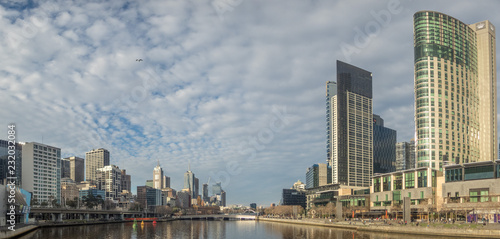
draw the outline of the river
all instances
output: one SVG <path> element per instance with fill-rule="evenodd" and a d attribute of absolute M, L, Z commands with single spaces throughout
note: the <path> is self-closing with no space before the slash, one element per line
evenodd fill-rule
<path fill-rule="evenodd" d="M 49 238 L 64 239 L 84 238 L 95 239 L 143 239 L 156 238 L 179 239 L 287 239 L 293 239 L 297 238 L 306 239 L 373 239 L 395 239 L 399 238 L 412 239 L 419 239 L 430 238 L 426 236 L 391 235 L 382 233 L 370 233 L 360 232 L 315 226 L 308 226 L 258 221 L 171 221 L 169 222 L 159 222 L 155 225 L 150 222 L 144 223 L 143 227 L 139 222 L 135 227 L 132 222 L 78 226 L 73 226 L 42 228 L 32 232 L 22 237 L 24 239 L 30 238 L 39 239 L 45 239 Z M 432 237 L 435 238 L 444 238 L 442 237 Z"/>

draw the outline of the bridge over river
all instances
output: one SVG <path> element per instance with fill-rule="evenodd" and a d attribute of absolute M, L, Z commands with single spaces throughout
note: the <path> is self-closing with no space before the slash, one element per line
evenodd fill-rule
<path fill-rule="evenodd" d="M 89 220 L 124 220 L 128 218 L 161 218 L 163 215 L 151 213 L 147 213 L 136 211 L 101 210 L 76 209 L 58 208 L 31 208 L 30 215 L 40 220 L 59 222 L 70 219 Z M 256 220 L 256 214 L 247 214 L 224 214 L 202 215 L 186 215 L 174 217 L 174 219 L 183 220 Z"/>

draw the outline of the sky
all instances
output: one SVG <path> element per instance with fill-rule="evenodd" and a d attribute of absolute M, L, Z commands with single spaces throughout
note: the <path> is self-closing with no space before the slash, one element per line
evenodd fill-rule
<path fill-rule="evenodd" d="M 500 28 L 499 1 L 411 1 L 383 0 L 379 1 L 283 0 L 211 0 L 71 1 L 5 0 L 0 2 L 0 123 L 4 127 L 2 139 L 7 139 L 7 124 L 16 123 L 17 140 L 23 142 L 38 142 L 61 148 L 63 157 L 75 156 L 82 157 L 92 149 L 105 148 L 110 151 L 111 161 L 132 176 L 132 191 L 153 177 L 153 168 L 159 163 L 171 181 L 172 189 L 183 189 L 183 176 L 189 166 L 201 183 L 221 182 L 227 196 L 227 204 L 256 204 L 264 206 L 281 201 L 282 188 L 289 188 L 298 180 L 305 182 L 306 169 L 314 164 L 326 162 L 326 81 L 336 81 L 336 61 L 340 60 L 373 72 L 373 112 L 384 119 L 386 127 L 397 130 L 397 142 L 408 141 L 414 137 L 413 42 L 413 13 L 422 10 L 434 10 L 450 15 L 468 24 L 489 20 Z"/>

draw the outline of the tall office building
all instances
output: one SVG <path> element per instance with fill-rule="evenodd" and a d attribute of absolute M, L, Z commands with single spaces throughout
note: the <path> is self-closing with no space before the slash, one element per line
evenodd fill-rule
<path fill-rule="evenodd" d="M 122 191 L 124 190 L 128 190 L 126 191 L 131 192 L 131 175 L 127 175 L 126 173 L 126 169 L 122 169 L 121 172 L 121 187 Z"/>
<path fill-rule="evenodd" d="M 416 143 L 416 161 L 417 167 L 430 167 L 441 170 L 444 164 L 490 161 L 497 158 L 496 83 L 495 28 L 489 21 L 483 21 L 472 25 L 468 25 L 450 16 L 438 12 L 428 11 L 421 11 L 414 14 L 414 33 L 415 103 Z"/>
<path fill-rule="evenodd" d="M 332 103 L 332 97 L 336 96 L 337 94 L 337 83 L 332 81 L 327 81 L 326 86 L 326 120 L 327 126 L 326 124 L 327 132 L 327 163 L 332 166 L 332 148 L 334 140 L 333 137 L 333 131 L 332 131 L 334 126 L 333 123 L 335 122 L 332 117 L 332 114 L 334 111 Z"/>
<path fill-rule="evenodd" d="M 332 183 L 352 186 L 369 187 L 373 170 L 373 148 L 372 77 L 370 72 L 343 62 L 337 60 L 337 80 L 336 84 L 331 83 L 326 86 L 333 89 L 327 89 L 327 93 L 336 95 L 329 95 L 330 103 L 330 107 L 327 112 L 331 121 L 329 131 L 331 135 L 330 146 L 331 154 L 329 162 L 332 168 Z"/>
<path fill-rule="evenodd" d="M 397 134 L 395 130 L 385 127 L 383 119 L 379 116 L 374 114 L 373 117 L 373 173 L 385 173 L 394 172 L 396 169 L 396 142 Z"/>
<path fill-rule="evenodd" d="M 16 186 L 22 185 L 22 144 L 18 143 L 13 144 L 5 140 L 0 140 L 0 184 L 8 184 L 4 182 L 8 177 L 16 177 Z M 15 170 L 13 171 L 9 170 L 9 162 L 14 160 L 15 164 Z M 9 154 L 9 146 L 14 146 L 14 154 Z M 10 158 L 9 156 L 15 156 Z"/>
<path fill-rule="evenodd" d="M 208 188 L 208 184 L 203 184 L 202 187 L 202 197 L 203 201 L 209 201 Z"/>
<path fill-rule="evenodd" d="M 22 144 L 22 163 L 23 167 L 22 180 L 23 189 L 33 193 L 33 200 L 35 200 L 39 203 L 46 202 L 51 206 L 51 200 L 57 200 L 58 203 L 61 203 L 61 186 L 60 182 L 61 176 L 61 149 L 56 147 L 34 142 L 30 142 Z"/>
<path fill-rule="evenodd" d="M 85 177 L 84 171 L 85 169 L 84 160 L 85 159 L 74 156 L 70 157 L 64 159 L 69 160 L 70 164 L 69 163 L 70 173 L 70 178 L 76 182 L 77 183 L 79 183 L 85 180 L 84 175 Z"/>
<path fill-rule="evenodd" d="M 170 177 L 169 177 L 165 175 L 164 174 L 163 181 L 163 187 L 161 188 L 170 188 Z"/>
<path fill-rule="evenodd" d="M 96 170 L 96 181 L 98 189 L 106 191 L 106 199 L 112 200 L 116 200 L 119 198 L 122 191 L 121 184 L 122 186 L 121 174 L 122 176 L 122 171 L 117 166 L 113 165 L 108 165 Z"/>
<path fill-rule="evenodd" d="M 332 171 L 331 167 L 327 164 L 314 164 L 314 165 L 308 168 L 306 174 L 306 187 L 307 189 L 325 185 L 330 184 L 332 179 L 332 174 L 331 176 Z"/>
<path fill-rule="evenodd" d="M 396 171 L 411 169 L 415 168 L 415 144 L 413 139 L 412 141 L 408 142 L 400 142 L 396 143 Z"/>
<path fill-rule="evenodd" d="M 194 173 L 189 168 L 187 172 L 184 175 L 184 189 L 190 190 L 189 191 L 191 199 L 193 199 L 197 198 L 198 194 L 197 190 L 196 192 L 198 186 L 196 185 L 195 185 L 197 178 L 196 178 Z"/>
<path fill-rule="evenodd" d="M 162 189 L 164 186 L 164 173 L 161 167 L 160 166 L 159 161 L 158 159 L 158 163 L 156 167 L 154 168 L 153 173 L 153 188 L 158 189 Z"/>
<path fill-rule="evenodd" d="M 212 185 L 212 191 L 213 195 L 220 195 L 222 191 L 223 191 L 221 186 L 221 182 L 217 182 L 219 183 L 214 183 L 216 184 Z"/>
<path fill-rule="evenodd" d="M 85 162 L 86 174 L 86 181 L 95 181 L 96 179 L 96 170 L 105 166 L 108 166 L 110 163 L 110 154 L 108 150 L 101 148 L 97 149 L 93 149 L 92 151 L 86 152 Z"/>
<path fill-rule="evenodd" d="M 195 177 L 194 180 L 194 198 L 197 198 L 199 195 L 199 179 Z"/>
<path fill-rule="evenodd" d="M 65 158 L 61 159 L 61 178 L 70 178 L 71 176 L 70 160 L 69 160 Z"/>

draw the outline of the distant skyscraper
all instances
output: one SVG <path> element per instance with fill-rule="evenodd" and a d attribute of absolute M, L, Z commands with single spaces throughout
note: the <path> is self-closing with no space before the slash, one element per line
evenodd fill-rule
<path fill-rule="evenodd" d="M 222 191 L 223 191 L 221 186 L 221 182 L 217 182 L 219 183 L 215 183 L 212 187 L 212 191 L 213 195 L 220 195 Z"/>
<path fill-rule="evenodd" d="M 126 191 L 131 192 L 131 175 L 127 175 L 125 169 L 122 169 L 121 172 L 121 186 L 122 190 L 128 190 Z"/>
<path fill-rule="evenodd" d="M 373 170 L 373 156 L 372 89 L 372 74 L 367 71 L 337 60 L 337 84 L 330 83 L 326 85 L 332 89 L 327 89 L 327 97 L 330 101 L 329 109 L 327 109 L 327 119 L 330 118 L 331 122 L 327 134 L 332 134 L 329 138 L 331 144 L 327 150 L 331 151 L 329 163 L 332 168 L 332 183 L 352 186 L 369 187 Z"/>
<path fill-rule="evenodd" d="M 188 189 L 190 194 L 190 198 L 193 199 L 195 199 L 197 195 L 197 193 L 195 193 L 195 175 L 189 168 L 188 170 L 184 175 L 184 189 Z"/>
<path fill-rule="evenodd" d="M 158 159 L 158 163 L 156 167 L 154 168 L 153 173 L 153 179 L 154 183 L 153 184 L 153 188 L 160 189 L 162 189 L 164 185 L 164 181 L 163 183 L 164 177 L 164 173 L 161 167 L 160 166 L 159 161 Z"/>
<path fill-rule="evenodd" d="M 117 166 L 113 165 L 109 165 L 103 167 L 96 170 L 96 177 L 97 189 L 106 191 L 106 199 L 113 200 L 117 200 L 119 197 L 122 191 L 121 187 L 122 183 L 121 179 L 122 171 Z"/>
<path fill-rule="evenodd" d="M 415 151 L 414 142 L 413 140 L 410 142 L 400 142 L 396 143 L 396 171 L 398 171 L 410 169 L 415 168 Z"/>
<path fill-rule="evenodd" d="M 69 177 L 76 183 L 80 183 L 80 182 L 85 180 L 85 173 L 84 175 L 85 168 L 84 161 L 86 161 L 82 158 L 76 157 L 77 156 L 72 156 L 64 159 L 69 160 L 70 164 L 69 163 L 70 171 L 70 175 Z"/>
<path fill-rule="evenodd" d="M 143 207 L 147 207 L 147 188 L 152 189 L 152 187 L 146 186 L 137 186 L 137 202 L 143 206 Z"/>
<path fill-rule="evenodd" d="M 69 160 L 65 158 L 63 159 L 61 159 L 61 178 L 71 178 L 71 171 L 70 164 L 70 160 Z"/>
<path fill-rule="evenodd" d="M 331 175 L 332 171 L 331 167 L 327 164 L 314 164 L 314 165 L 307 169 L 306 176 L 306 187 L 307 189 L 325 185 L 330 184 L 332 179 Z"/>
<path fill-rule="evenodd" d="M 374 114 L 373 117 L 373 163 L 374 161 L 373 169 L 373 173 L 387 173 L 395 171 L 396 167 L 396 139 L 397 135 L 395 130 L 385 127 L 383 119 L 379 116 Z"/>
<path fill-rule="evenodd" d="M 226 207 L 226 193 L 227 192 L 223 191 L 221 193 L 221 201 L 220 199 L 221 203 L 221 206 Z"/>
<path fill-rule="evenodd" d="M 96 170 L 99 168 L 103 168 L 104 166 L 108 166 L 110 163 L 110 154 L 108 150 L 101 148 L 99 149 L 95 149 L 86 153 L 85 165 L 86 167 L 86 181 L 95 181 L 96 179 Z"/>
<path fill-rule="evenodd" d="M 202 197 L 204 201 L 209 201 L 208 188 L 208 184 L 203 184 L 202 187 Z"/>
<path fill-rule="evenodd" d="M 415 110 L 417 162 L 417 167 L 430 167 L 441 170 L 444 163 L 459 163 L 483 161 L 490 161 L 497 158 L 497 140 L 496 71 L 495 28 L 488 20 L 469 25 L 442 13 L 430 11 L 421 11 L 414 14 L 414 28 Z"/>
<path fill-rule="evenodd" d="M 194 198 L 197 198 L 199 195 L 199 179 L 195 177 L 194 180 Z"/>
<path fill-rule="evenodd" d="M 163 180 L 163 188 L 170 188 L 170 177 L 168 177 L 164 175 Z"/>
<path fill-rule="evenodd" d="M 51 206 L 51 200 L 57 200 L 58 203 L 61 203 L 61 187 L 60 183 L 61 175 L 61 149 L 51 146 L 34 142 L 29 142 L 22 145 L 22 160 L 23 170 L 22 179 L 23 189 L 33 193 L 33 201 L 36 197 L 37 203 L 47 202 Z"/>
<path fill-rule="evenodd" d="M 332 158 L 332 147 L 334 143 L 332 143 L 337 141 L 333 138 L 334 133 L 333 132 L 334 126 L 336 126 L 337 125 L 333 123 L 337 121 L 332 117 L 334 117 L 333 113 L 335 112 L 334 105 L 332 105 L 332 97 L 335 97 L 337 94 L 337 83 L 332 81 L 327 81 L 326 86 L 326 115 L 327 127 L 326 125 L 327 133 L 327 161 L 329 165 L 333 165 Z"/>

